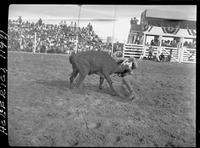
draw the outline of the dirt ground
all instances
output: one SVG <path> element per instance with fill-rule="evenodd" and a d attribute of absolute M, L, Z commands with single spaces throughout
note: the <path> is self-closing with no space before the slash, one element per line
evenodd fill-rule
<path fill-rule="evenodd" d="M 9 52 L 8 55 L 8 134 L 10 146 L 88 146 L 131 147 L 141 147 L 145 146 L 158 147 L 192 147 L 196 146 L 196 123 L 195 119 L 196 111 L 196 85 L 196 64 L 170 63 L 162 63 L 150 61 L 139 61 L 139 67 L 135 72 L 135 90 L 139 97 L 138 99 L 132 101 L 109 95 L 110 89 L 107 82 L 105 80 L 102 91 L 98 89 L 99 77 L 95 75 L 87 76 L 84 82 L 84 89 L 81 93 L 76 89 L 69 89 L 69 74 L 73 71 L 66 55 L 45 55 Z M 120 78 L 112 76 L 115 89 L 119 90 L 121 81 Z"/>

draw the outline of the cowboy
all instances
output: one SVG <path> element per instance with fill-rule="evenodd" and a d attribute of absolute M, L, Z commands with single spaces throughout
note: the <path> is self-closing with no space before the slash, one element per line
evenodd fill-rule
<path fill-rule="evenodd" d="M 121 87 L 119 88 L 121 88 L 119 92 L 120 92 L 119 96 L 123 98 L 130 99 L 132 100 L 138 98 L 138 96 L 135 92 L 133 88 L 134 82 L 133 70 L 137 68 L 138 66 L 136 59 L 134 57 L 130 57 L 132 58 L 127 59 L 122 62 L 122 65 L 125 65 L 129 67 L 129 72 L 127 72 L 121 75 L 122 79 L 121 83 Z"/>

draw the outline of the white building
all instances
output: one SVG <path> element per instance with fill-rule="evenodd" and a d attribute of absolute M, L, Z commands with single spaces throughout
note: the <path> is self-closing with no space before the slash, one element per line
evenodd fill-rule
<path fill-rule="evenodd" d="M 132 53 L 137 57 L 144 56 L 148 56 L 148 50 L 150 46 L 154 48 L 154 51 L 161 50 L 167 57 L 170 53 L 172 57 L 172 61 L 183 62 L 196 62 L 196 17 L 184 14 L 181 15 L 176 12 L 171 12 L 161 11 L 148 9 L 141 13 L 141 20 L 139 25 L 135 25 L 134 28 L 132 23 L 127 44 L 124 47 L 124 56 L 127 57 Z M 136 38 L 140 42 L 129 42 L 131 41 L 135 41 Z"/>

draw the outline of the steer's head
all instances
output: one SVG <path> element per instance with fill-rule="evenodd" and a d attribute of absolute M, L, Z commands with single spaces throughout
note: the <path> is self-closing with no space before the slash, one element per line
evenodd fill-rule
<path fill-rule="evenodd" d="M 131 57 L 129 58 L 118 62 L 118 65 L 120 65 L 120 69 L 122 69 L 116 73 L 121 77 L 122 77 L 128 74 L 132 74 L 134 69 L 136 69 L 138 66 L 136 59 L 133 57 Z"/>

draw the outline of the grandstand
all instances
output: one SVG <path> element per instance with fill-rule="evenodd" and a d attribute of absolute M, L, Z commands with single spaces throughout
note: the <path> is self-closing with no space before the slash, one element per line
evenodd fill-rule
<path fill-rule="evenodd" d="M 124 50 L 123 55 L 126 59 L 126 57 L 134 56 L 138 58 L 148 57 L 148 51 L 150 46 L 154 48 L 154 53 L 162 53 L 166 56 L 170 55 L 172 57 L 171 60 L 173 62 L 183 62 L 196 63 L 196 18 L 190 15 L 186 14 L 180 14 L 177 12 L 169 12 L 158 10 L 154 10 L 148 9 L 141 13 L 141 20 L 139 25 L 135 21 L 131 20 L 131 27 L 127 43 L 124 46 Z"/>
<path fill-rule="evenodd" d="M 76 45 L 76 38 L 78 34 L 79 45 L 78 43 L 78 50 L 84 51 L 87 50 L 99 50 L 103 48 L 104 49 L 108 48 L 94 31 L 92 26 L 89 22 L 87 26 L 81 28 L 76 26 L 76 22 L 72 22 L 69 25 L 61 23 L 59 25 L 55 24 L 44 24 L 40 18 L 39 21 L 35 23 L 26 21 L 26 22 L 22 20 L 21 16 L 18 20 L 9 20 L 8 23 L 8 50 L 23 51 L 37 53 L 69 53 L 74 50 L 74 49 Z"/>

